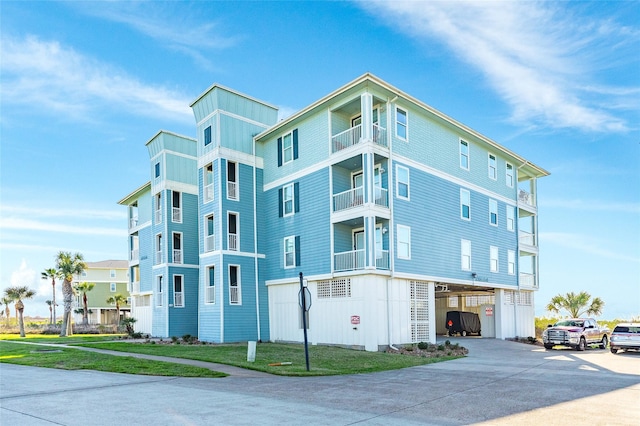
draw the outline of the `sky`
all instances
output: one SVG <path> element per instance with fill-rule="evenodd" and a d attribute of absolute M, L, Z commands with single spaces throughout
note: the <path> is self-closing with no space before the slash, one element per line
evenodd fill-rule
<path fill-rule="evenodd" d="M 57 251 L 81 252 L 87 261 L 127 258 L 127 209 L 116 202 L 149 180 L 148 154 L 144 144 L 161 129 L 195 138 L 195 120 L 188 105 L 215 82 L 279 107 L 283 118 L 303 108 L 368 71 L 501 144 L 552 173 L 538 181 L 540 288 L 535 297 L 537 316 L 549 315 L 544 306 L 557 294 L 586 291 L 606 302 L 601 319 L 640 317 L 640 1 L 313 2 L 203 2 L 109 2 L 6 1 L 0 2 L 0 289 L 23 284 L 37 291 L 36 298 L 25 302 L 25 315 L 48 317 L 47 299 L 51 299 L 51 282 L 39 279 L 43 269 L 54 267 Z"/>

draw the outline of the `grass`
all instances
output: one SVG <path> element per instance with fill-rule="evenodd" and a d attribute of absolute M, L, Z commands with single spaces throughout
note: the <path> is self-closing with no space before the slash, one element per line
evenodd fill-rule
<path fill-rule="evenodd" d="M 70 348 L 54 348 L 50 346 L 36 345 L 27 345 L 3 340 L 0 344 L 0 363 L 6 363 L 31 366 L 72 370 L 79 370 L 83 369 L 109 372 L 159 376 L 206 377 L 224 377 L 226 374 L 199 367 L 190 366 L 179 364 L 126 357 L 115 356 L 83 351 Z"/>
<path fill-rule="evenodd" d="M 191 359 L 224 364 L 286 376 L 314 376 L 368 373 L 398 369 L 454 359 L 459 357 L 449 356 L 435 358 L 353 350 L 330 346 L 309 346 L 310 371 L 306 371 L 304 345 L 298 344 L 260 343 L 257 346 L 255 363 L 247 362 L 247 344 L 183 345 L 141 343 L 110 342 L 102 343 L 83 344 L 82 346 L 127 352 Z M 290 362 L 292 365 L 274 366 L 268 365 L 282 362 Z"/>
<path fill-rule="evenodd" d="M 124 335 L 120 334 L 78 334 L 67 337 L 60 337 L 57 335 L 31 334 L 27 334 L 27 337 L 23 338 L 18 334 L 0 334 L 0 340 L 6 340 L 11 341 L 11 340 L 31 342 L 34 343 L 69 344 L 73 344 L 87 342 L 91 342 L 112 341 L 117 340 Z"/>

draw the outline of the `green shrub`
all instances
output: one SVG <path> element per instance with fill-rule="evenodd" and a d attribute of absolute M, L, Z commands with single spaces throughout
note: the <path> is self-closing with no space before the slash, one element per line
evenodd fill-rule
<path fill-rule="evenodd" d="M 427 342 L 419 342 L 417 346 L 418 346 L 419 349 L 423 350 L 428 349 L 429 345 Z"/>

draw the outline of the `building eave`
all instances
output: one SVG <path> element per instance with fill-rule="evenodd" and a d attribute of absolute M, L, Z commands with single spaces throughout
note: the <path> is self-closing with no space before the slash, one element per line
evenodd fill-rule
<path fill-rule="evenodd" d="M 131 200 L 138 198 L 140 194 L 141 193 L 148 189 L 149 191 L 151 188 L 151 183 L 150 181 L 142 185 L 126 196 L 119 201 L 118 200 L 118 204 L 123 205 L 129 205 Z"/>

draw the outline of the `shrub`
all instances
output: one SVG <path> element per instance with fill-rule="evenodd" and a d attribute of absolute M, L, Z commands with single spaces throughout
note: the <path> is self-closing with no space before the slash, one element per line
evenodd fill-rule
<path fill-rule="evenodd" d="M 441 351 L 444 351 L 445 349 L 445 345 L 441 344 L 439 345 L 438 345 L 437 349 Z"/>
<path fill-rule="evenodd" d="M 419 342 L 417 346 L 418 346 L 419 349 L 423 350 L 428 349 L 429 345 L 427 342 Z"/>
<path fill-rule="evenodd" d="M 178 337 L 176 336 L 171 336 L 171 339 L 173 343 L 179 342 L 178 341 Z"/>

